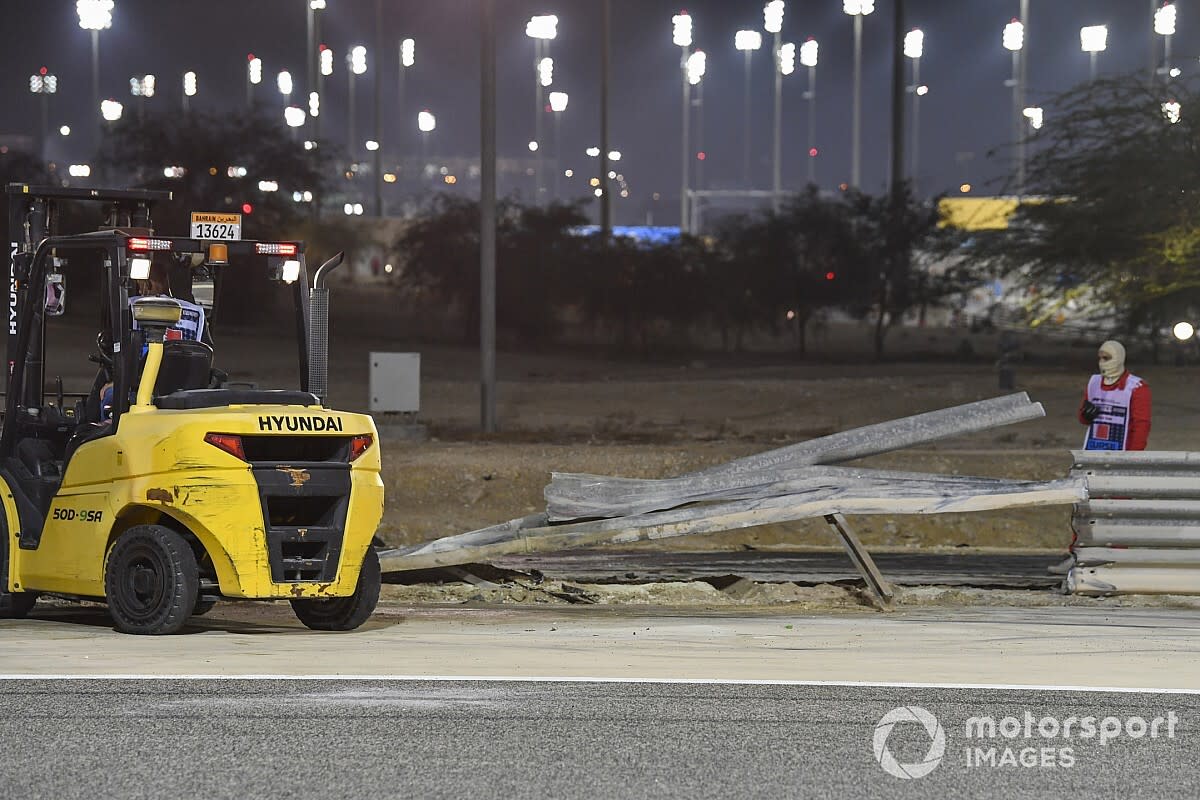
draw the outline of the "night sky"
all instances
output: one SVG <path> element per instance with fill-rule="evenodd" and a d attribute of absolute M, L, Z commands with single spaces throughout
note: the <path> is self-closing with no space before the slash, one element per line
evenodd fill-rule
<path fill-rule="evenodd" d="M 338 56 L 322 108 L 326 135 L 344 140 L 347 93 L 344 55 L 354 43 L 369 47 L 370 69 L 358 82 L 359 132 L 368 139 L 376 66 L 383 66 L 386 143 L 402 123 L 411 131 L 405 148 L 417 152 L 416 112 L 427 107 L 439 117 L 431 151 L 444 156 L 477 157 L 479 92 L 477 0 L 383 0 L 385 58 L 376 60 L 375 0 L 328 0 L 320 37 Z M 148 72 L 156 74 L 159 88 L 150 108 L 179 108 L 182 72 L 195 69 L 201 82 L 195 108 L 244 108 L 246 53 L 263 57 L 265 77 L 258 96 L 283 109 L 273 78 L 280 69 L 289 69 L 303 95 L 306 0 L 116 0 L 114 25 L 101 33 L 101 93 L 130 105 L 129 77 Z M 1011 113 L 1011 54 L 1000 45 L 1002 27 L 1020 10 L 1018 0 L 907 0 L 908 27 L 922 27 L 926 36 L 920 76 L 931 92 L 921 100 L 921 190 L 928 193 L 954 189 L 968 179 L 981 191 L 996 190 L 1006 169 Z M 656 207 L 657 222 L 677 223 L 680 126 L 679 50 L 671 44 L 671 18 L 682 6 L 666 0 L 613 0 L 611 146 L 621 150 L 631 198 L 617 201 L 618 222 L 644 221 L 645 211 Z M 559 36 L 550 46 L 555 62 L 554 88 L 571 94 L 563 125 L 563 165 L 582 173 L 589 164 L 583 150 L 599 141 L 599 0 L 496 0 L 500 155 L 526 156 L 534 125 L 534 43 L 523 32 L 530 14 L 557 13 Z M 34 134 L 39 114 L 27 77 L 44 64 L 59 77 L 59 94 L 51 99 L 51 129 L 65 123 L 84 135 L 90 116 L 90 33 L 79 28 L 73 0 L 0 0 L 0 96 L 3 100 L 0 134 Z M 1148 70 L 1150 0 L 1033 0 L 1026 45 L 1030 48 L 1028 104 L 1047 106 L 1047 125 L 1054 124 L 1050 96 L 1088 77 L 1088 56 L 1079 50 L 1078 28 L 1086 24 L 1109 24 L 1109 49 L 1098 57 L 1102 75 Z M 762 3 L 757 0 L 694 0 L 685 6 L 693 18 L 695 45 L 709 54 L 704 93 L 704 178 L 708 188 L 739 188 L 742 171 L 743 55 L 732 47 L 737 28 L 762 28 Z M 850 177 L 852 25 L 839 0 L 789 0 L 784 23 L 784 41 L 819 40 L 817 182 L 829 189 Z M 875 13 L 864 19 L 863 189 L 882 189 L 888 164 L 890 52 L 891 4 L 878 0 Z M 799 66 L 784 88 L 784 185 L 799 188 L 806 174 L 807 69 Z M 767 189 L 771 181 L 772 60 L 766 44 L 753 58 L 753 183 Z M 1179 30 L 1173 41 L 1173 61 L 1189 77 L 1200 71 L 1200 4 L 1178 0 Z M 416 64 L 409 74 L 403 117 L 395 109 L 398 41 L 405 36 L 416 39 Z M 77 161 L 85 135 L 56 140 L 50 156 Z M 586 195 L 581 176 L 563 183 L 564 194 Z"/>

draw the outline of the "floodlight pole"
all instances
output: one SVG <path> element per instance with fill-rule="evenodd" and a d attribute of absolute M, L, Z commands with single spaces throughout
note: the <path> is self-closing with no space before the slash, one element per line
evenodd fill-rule
<path fill-rule="evenodd" d="M 381 66 L 374 71 L 374 138 L 376 145 L 373 156 L 375 199 L 375 217 L 380 218 L 384 216 L 383 201 L 383 180 L 382 175 L 383 153 L 382 93 L 383 81 L 383 71 Z M 383 21 L 382 0 L 375 1 L 376 50 L 377 54 L 376 63 L 382 65 L 383 61 L 381 57 L 384 51 L 383 40 Z"/>
<path fill-rule="evenodd" d="M 1017 192 L 1019 197 L 1025 194 L 1028 124 L 1025 120 L 1023 111 L 1026 104 L 1026 97 L 1029 36 L 1029 0 L 1021 0 L 1020 7 L 1020 18 L 1024 31 L 1024 46 L 1020 52 L 1019 68 L 1017 76 L 1017 103 L 1015 110 L 1018 127 L 1018 134 L 1017 139 L 1018 153 Z"/>
<path fill-rule="evenodd" d="M 92 106 L 91 113 L 99 115 L 100 103 L 99 76 L 99 30 L 91 29 L 92 85 Z M 97 125 L 97 147 L 103 134 L 103 118 Z"/>
<path fill-rule="evenodd" d="M 481 0 L 481 132 L 480 241 L 480 331 L 481 353 L 481 426 L 484 433 L 493 433 L 497 431 L 496 410 L 496 129 L 495 23 L 494 0 Z"/>
<path fill-rule="evenodd" d="M 904 145 L 904 98 L 905 94 L 903 38 L 899 33 L 905 30 L 905 21 L 904 0 L 893 0 L 893 30 L 891 54 L 891 92 L 892 96 L 891 119 L 891 148 L 890 185 L 894 198 L 898 203 L 905 175 L 904 162 L 905 158 Z"/>
<path fill-rule="evenodd" d="M 782 35 L 781 30 L 774 33 L 774 63 L 775 67 L 774 102 L 773 176 L 773 211 L 777 214 L 780 209 L 780 198 L 782 179 L 781 159 L 782 153 L 782 80 L 781 59 Z"/>
<path fill-rule="evenodd" d="M 690 160 L 689 155 L 690 101 L 690 84 L 688 78 L 688 60 L 690 47 L 681 47 L 682 114 L 681 119 L 682 124 L 681 143 L 681 196 L 680 229 L 684 234 L 689 231 L 688 219 L 689 189 L 689 174 Z"/>
<path fill-rule="evenodd" d="M 609 127 L 608 123 L 609 111 L 609 96 L 611 0 L 603 0 L 602 6 L 601 41 L 601 88 L 600 153 L 599 157 L 601 197 L 601 233 L 606 243 L 612 229 L 610 196 L 608 180 Z"/>
<path fill-rule="evenodd" d="M 862 50 L 862 14 L 854 14 L 853 18 L 854 46 L 853 95 L 852 138 L 852 153 L 851 186 L 858 189 L 860 185 L 861 163 L 861 72 Z"/>
<path fill-rule="evenodd" d="M 815 184 L 815 174 L 816 158 L 813 154 L 816 144 L 816 65 L 808 66 L 808 140 L 809 144 L 808 171 L 807 179 L 809 184 Z"/>

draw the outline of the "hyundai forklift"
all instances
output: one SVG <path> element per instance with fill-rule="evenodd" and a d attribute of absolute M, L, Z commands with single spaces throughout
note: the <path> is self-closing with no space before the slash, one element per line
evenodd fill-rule
<path fill-rule="evenodd" d="M 323 280 L 340 261 L 340 254 L 320 268 L 310 288 L 302 242 L 242 241 L 238 215 L 193 215 L 192 238 L 155 236 L 151 216 L 153 203 L 169 199 L 170 193 L 145 190 L 93 190 L 11 184 L 7 187 L 9 272 L 6 392 L 0 442 L 0 618 L 23 618 L 41 595 L 106 603 L 117 630 L 135 634 L 171 634 L 221 599 L 288 600 L 302 624 L 317 630 L 351 630 L 373 613 L 380 590 L 380 565 L 371 543 L 384 510 L 378 435 L 371 416 L 329 409 L 325 402 L 328 295 Z M 185 305 L 196 302 L 213 316 L 223 283 L 239 281 L 253 267 L 265 269 L 272 289 L 285 292 L 294 311 L 299 387 L 262 390 L 254 384 L 230 384 L 213 365 L 213 347 L 177 336 Z M 94 377 L 68 390 L 63 378 L 79 367 L 48 363 L 63 349 L 46 347 L 47 321 L 64 312 L 70 275 L 95 269 L 88 282 L 99 301 L 84 308 L 97 330 L 95 353 L 66 352 L 94 363 Z M 93 232 L 62 234 L 56 228 L 68 202 L 101 207 L 105 224 Z M 140 297 L 135 282 L 148 277 L 153 259 L 169 265 L 171 295 Z M 254 342 L 230 340 L 223 347 L 254 348 Z"/>

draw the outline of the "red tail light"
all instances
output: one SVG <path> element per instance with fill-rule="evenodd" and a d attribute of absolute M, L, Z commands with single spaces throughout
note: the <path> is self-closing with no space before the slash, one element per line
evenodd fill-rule
<path fill-rule="evenodd" d="M 358 458 L 370 447 L 373 442 L 373 436 L 368 434 L 354 436 L 351 440 L 349 457 L 349 461 L 352 462 Z"/>
<path fill-rule="evenodd" d="M 232 434 L 213 433 L 209 433 L 204 437 L 206 442 L 231 455 L 241 460 L 246 460 L 241 436 Z"/>
<path fill-rule="evenodd" d="M 136 252 L 161 251 L 168 251 L 172 249 L 172 244 L 170 240 L 156 238 L 138 237 L 129 238 L 127 246 L 129 251 Z"/>

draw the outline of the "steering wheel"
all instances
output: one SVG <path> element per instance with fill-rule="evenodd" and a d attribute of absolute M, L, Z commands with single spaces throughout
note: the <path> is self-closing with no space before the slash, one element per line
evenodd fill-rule
<path fill-rule="evenodd" d="M 102 366 L 111 374 L 113 367 L 113 363 L 112 356 L 108 353 L 107 341 L 103 331 L 96 336 L 96 352 L 88 356 L 89 360 Z"/>

